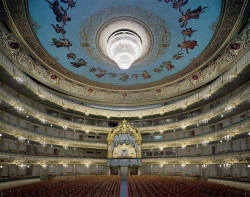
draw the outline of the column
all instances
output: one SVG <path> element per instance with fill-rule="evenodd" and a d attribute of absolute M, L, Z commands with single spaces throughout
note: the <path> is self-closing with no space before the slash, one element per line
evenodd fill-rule
<path fill-rule="evenodd" d="M 207 167 L 204 168 L 200 166 L 201 170 L 201 180 L 207 180 L 208 179 L 207 172 Z"/>
<path fill-rule="evenodd" d="M 120 178 L 121 174 L 121 167 L 119 165 L 118 170 L 118 175 Z"/>
<path fill-rule="evenodd" d="M 138 169 L 138 175 L 140 176 L 142 174 L 141 169 L 143 167 L 139 166 Z"/>
<path fill-rule="evenodd" d="M 128 166 L 128 176 L 130 176 L 131 172 L 131 168 L 132 167 Z"/>
<path fill-rule="evenodd" d="M 48 178 L 48 167 L 43 168 L 43 167 L 40 166 L 40 179 L 43 180 L 47 180 Z"/>
<path fill-rule="evenodd" d="M 111 167 L 109 165 L 107 168 L 107 176 L 110 176 L 111 174 Z"/>

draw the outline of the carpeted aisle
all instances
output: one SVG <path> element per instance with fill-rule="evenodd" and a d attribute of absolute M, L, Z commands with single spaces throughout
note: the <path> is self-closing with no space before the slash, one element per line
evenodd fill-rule
<path fill-rule="evenodd" d="M 121 197 L 128 197 L 127 190 L 127 181 L 123 180 L 121 182 L 120 196 Z"/>

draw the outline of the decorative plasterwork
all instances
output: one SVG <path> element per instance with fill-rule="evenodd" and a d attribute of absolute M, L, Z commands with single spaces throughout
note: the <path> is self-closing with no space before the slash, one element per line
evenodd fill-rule
<path fill-rule="evenodd" d="M 181 100 L 171 104 L 160 107 L 150 109 L 133 111 L 117 111 L 98 109 L 80 105 L 78 104 L 62 98 L 50 93 L 43 87 L 37 84 L 24 74 L 11 62 L 2 54 L 0 55 L 1 65 L 8 72 L 15 78 L 18 77 L 22 79 L 24 85 L 40 97 L 63 107 L 77 111 L 83 112 L 87 114 L 92 114 L 110 117 L 141 117 L 149 115 L 159 114 L 163 114 L 167 112 L 173 111 L 182 107 L 192 105 L 192 104 L 208 97 L 224 86 L 226 83 L 230 82 L 246 67 L 247 67 L 250 60 L 249 42 L 250 38 L 248 30 L 250 24 L 249 23 L 243 32 L 241 38 L 235 40 L 239 43 L 240 42 L 243 47 L 240 49 L 235 51 L 233 50 L 228 50 L 228 57 L 221 60 L 221 62 L 230 62 L 234 59 L 240 58 L 239 62 L 235 62 L 230 70 L 222 75 L 210 85 L 204 88 L 197 93 L 193 95 Z M 9 55 L 16 56 L 17 52 L 22 60 L 22 61 L 31 59 L 26 54 L 20 52 L 20 48 L 16 49 L 12 49 L 10 46 L 16 43 L 15 39 L 6 31 L 2 25 L 0 27 L 0 48 L 5 52 L 9 53 Z M 50 74 L 50 77 L 46 78 L 46 81 L 51 81 L 51 83 L 58 83 L 62 81 L 49 72 L 45 70 L 41 67 L 37 67 L 33 61 L 29 61 L 29 70 L 32 70 L 37 73 L 41 73 L 46 72 L 46 75 Z M 164 93 L 172 93 L 168 90 L 167 92 L 157 89 L 155 92 L 149 95 L 145 95 L 144 93 L 136 94 L 138 100 L 142 101 L 149 96 L 154 97 L 157 101 Z M 113 99 L 114 94 L 105 93 L 105 97 L 98 95 L 94 89 L 88 89 L 88 93 L 85 94 L 95 96 L 102 102 L 104 102 L 108 99 Z M 117 97 L 121 103 L 125 100 L 127 100 L 127 96 L 133 98 L 126 93 L 122 96 Z M 192 80 L 190 81 L 195 85 L 196 81 Z M 242 56 L 243 51 L 248 51 Z M 80 88 L 75 90 L 80 93 Z M 133 99 L 135 103 L 136 103 L 136 99 Z M 108 94 L 109 98 L 106 98 Z M 223 58 L 221 56 L 219 59 Z M 123 96 L 126 95 L 126 98 Z M 209 74 L 213 74 L 212 72 Z"/>
<path fill-rule="evenodd" d="M 161 149 L 171 147 L 184 147 L 189 145 L 202 144 L 206 144 L 210 142 L 223 139 L 227 136 L 233 137 L 234 136 L 243 133 L 248 132 L 248 131 L 250 127 L 250 119 L 247 119 L 247 120 L 234 124 L 229 127 L 215 131 L 216 132 L 211 132 L 197 136 L 185 138 L 183 139 L 169 140 L 161 142 L 143 143 L 142 145 L 142 149 Z"/>
<path fill-rule="evenodd" d="M 187 157 L 164 158 L 155 158 L 143 159 L 142 161 L 144 166 L 145 165 L 155 165 L 174 164 L 219 164 L 228 163 L 232 164 L 237 163 L 249 163 L 250 157 L 250 151 L 241 151 L 243 152 L 238 152 L 222 154 L 215 155 L 201 156 L 197 157 L 193 156 Z"/>
<path fill-rule="evenodd" d="M 160 149 L 170 147 L 178 147 L 190 145 L 201 144 L 206 144 L 214 140 L 219 140 L 224 139 L 225 136 L 234 136 L 248 131 L 250 127 L 250 119 L 246 120 L 238 123 L 226 128 L 205 134 L 197 136 L 181 139 L 172 140 L 160 142 L 143 143 L 141 149 L 155 149 L 159 148 Z M 52 144 L 71 147 L 88 148 L 104 149 L 108 149 L 108 144 L 98 143 L 93 143 L 76 140 L 72 140 L 68 139 L 55 137 L 46 135 L 40 134 L 11 125 L 3 121 L 0 121 L 0 132 L 4 133 L 18 137 L 19 136 L 25 137 L 27 140 L 40 142 L 44 142 L 48 144 Z"/>
<path fill-rule="evenodd" d="M 141 127 L 137 129 L 142 133 L 149 133 L 159 131 L 164 131 L 179 128 L 185 128 L 188 126 L 198 124 L 202 124 L 207 122 L 211 119 L 217 116 L 225 113 L 231 110 L 246 100 L 250 98 L 250 86 L 247 86 L 247 87 L 240 91 L 236 94 L 232 96 L 221 104 L 214 108 L 206 112 L 200 114 L 196 116 L 190 118 L 175 122 L 162 125 L 155 126 Z"/>
<path fill-rule="evenodd" d="M 171 158 L 154 158 L 142 159 L 143 165 L 153 165 L 176 164 L 217 164 L 228 163 L 232 164 L 237 163 L 248 163 L 250 156 L 250 151 L 241 151 L 243 152 L 238 152 L 225 154 L 213 155 L 197 157 L 181 157 L 175 158 L 177 157 Z M 106 165 L 107 160 L 105 159 L 82 158 L 66 157 L 54 157 L 38 156 L 26 155 L 10 153 L 0 152 L 0 158 L 2 164 L 34 164 L 78 164 L 101 165 Z"/>
<path fill-rule="evenodd" d="M 112 146 L 114 142 L 115 136 L 117 135 L 124 134 L 128 134 L 133 136 L 135 140 L 135 144 L 136 144 L 134 148 L 136 152 L 136 158 L 141 158 L 141 145 L 142 139 L 141 134 L 136 128 L 132 126 L 124 120 L 122 123 L 113 129 L 108 133 L 107 141 L 108 143 L 108 158 L 112 158 L 113 156 L 113 151 Z"/>
<path fill-rule="evenodd" d="M 37 110 L 18 99 L 14 96 L 8 93 L 7 91 L 0 87 L 0 99 L 6 102 L 14 107 L 21 107 L 25 113 L 41 121 L 42 122 L 60 126 L 61 128 L 65 127 L 77 130 L 88 131 L 92 131 L 98 133 L 106 133 L 111 129 L 107 127 L 94 126 L 90 125 L 86 125 L 74 122 L 67 120 L 61 119 L 47 114 Z"/>
<path fill-rule="evenodd" d="M 233 65 L 231 69 L 227 72 L 222 75 L 210 85 L 204 88 L 195 94 L 170 104 L 160 107 L 150 109 L 131 111 L 116 111 L 108 110 L 93 108 L 76 103 L 62 98 L 50 92 L 45 88 L 36 83 L 21 71 L 4 55 L 0 52 L 0 64 L 13 78 L 22 80 L 22 84 L 24 85 L 31 91 L 42 99 L 48 101 L 64 108 L 69 109 L 87 114 L 92 114 L 101 116 L 112 117 L 141 117 L 145 116 L 158 114 L 162 114 L 176 110 L 181 108 L 186 107 L 207 98 L 213 94 L 219 89 L 223 87 L 226 84 L 230 82 L 235 78 L 249 65 L 250 57 L 250 51 L 243 55 L 239 61 Z"/>
<path fill-rule="evenodd" d="M 0 52 L 0 65 L 11 75 L 15 78 L 20 78 L 25 86 L 42 99 L 45 99 L 57 105 L 76 111 L 82 112 L 87 114 L 91 114 L 104 116 L 109 117 L 141 117 L 145 116 L 158 114 L 162 114 L 176 110 L 181 108 L 186 107 L 207 98 L 213 94 L 219 89 L 223 87 L 226 84 L 232 81 L 239 74 L 249 65 L 250 57 L 250 50 L 243 55 L 242 55 L 238 61 L 234 63 L 231 69 L 222 75 L 212 83 L 195 94 L 170 104 L 160 107 L 142 110 L 130 111 L 116 111 L 108 110 L 93 108 L 86 106 L 81 105 L 62 98 L 50 92 L 45 88 L 36 83 L 21 71 L 4 55 Z M 9 34 L 0 25 L 0 47 L 10 48 L 10 44 L 14 42 Z M 249 45 L 250 36 L 246 32 L 245 34 L 246 46 L 250 46 Z M 238 53 L 238 51 L 230 51 L 233 53 Z M 162 92 L 156 92 L 159 96 Z M 16 51 L 12 49 L 14 55 Z M 57 82 L 52 79 L 50 78 L 49 80 Z"/>
<path fill-rule="evenodd" d="M 12 164 L 58 164 L 75 164 L 102 165 L 106 165 L 107 160 L 105 159 L 84 158 L 68 157 L 62 157 L 56 156 L 58 157 L 39 156 L 28 155 L 18 154 L 12 153 L 0 152 L 0 155 L 1 163 Z"/>
<path fill-rule="evenodd" d="M 1 133 L 5 133 L 17 137 L 21 136 L 28 140 L 33 141 L 35 141 L 41 143 L 46 142 L 44 143 L 49 144 L 71 147 L 86 148 L 101 149 L 107 149 L 107 144 L 94 142 L 88 142 L 77 140 L 63 138 L 51 136 L 45 134 L 41 134 L 37 133 L 27 130 L 9 124 L 5 122 L 0 120 L 0 129 Z"/>
<path fill-rule="evenodd" d="M 161 82 L 164 85 L 155 87 L 149 90 L 144 89 L 144 90 L 126 90 L 125 94 L 123 94 L 125 90 L 120 91 L 116 90 L 112 87 L 108 90 L 99 89 L 92 86 L 82 86 L 67 80 L 60 76 L 55 79 L 51 79 L 51 75 L 56 75 L 55 71 L 48 70 L 41 66 L 38 62 L 31 59 L 24 51 L 23 47 L 19 43 L 20 49 L 15 53 L 11 52 L 9 48 L 4 46 L 5 53 L 15 62 L 20 66 L 20 68 L 43 83 L 51 87 L 73 96 L 103 105 L 107 104 L 112 105 L 141 105 L 165 101 L 169 98 L 185 93 L 201 86 L 218 76 L 219 74 L 230 66 L 232 62 L 236 60 L 246 49 L 246 42 L 245 38 L 249 39 L 250 38 L 245 36 L 246 30 L 242 35 L 241 39 L 236 39 L 241 42 L 241 47 L 237 54 L 231 53 L 231 47 L 228 46 L 222 55 L 210 63 L 207 67 L 197 71 L 184 79 L 180 77 L 181 81 L 174 83 L 169 86 Z M 232 0 L 227 4 L 236 4 L 227 11 L 231 12 L 235 12 L 235 5 L 240 6 Z M 215 48 L 223 48 L 220 42 L 217 42 Z M 227 26 L 224 31 L 232 30 Z M 14 5 L 13 1 L 6 3 Z M 21 28 L 27 28 L 23 23 Z M 14 10 L 20 7 L 15 5 Z M 15 11 L 20 15 L 20 10 Z M 213 48 L 208 49 L 214 52 Z M 234 30 L 238 28 L 236 24 Z M 222 32 L 221 36 L 226 36 Z M 198 78 L 195 77 L 195 81 L 193 76 L 197 76 Z M 227 19 L 232 24 L 234 23 Z M 243 11 L 239 14 L 242 15 Z M 231 39 L 228 38 L 227 41 Z"/>
<path fill-rule="evenodd" d="M 138 132 L 138 130 L 134 127 L 132 126 L 124 120 L 120 125 L 111 130 L 108 134 L 108 139 L 107 137 L 108 144 L 112 144 L 113 141 L 115 136 L 119 134 L 127 134 L 125 133 L 130 134 L 134 136 L 137 143 L 141 144 L 142 139 L 141 136 L 140 132 Z"/>
<path fill-rule="evenodd" d="M 149 133 L 156 132 L 173 129 L 181 128 L 184 126 L 186 127 L 191 125 L 204 123 L 204 121 L 208 121 L 214 117 L 215 117 L 229 111 L 246 100 L 250 98 L 250 85 L 240 91 L 236 94 L 232 96 L 228 100 L 207 112 L 201 114 L 188 119 L 185 119 L 181 121 L 166 124 L 157 126 L 141 127 L 137 130 L 141 133 Z M 108 127 L 95 126 L 89 125 L 85 125 L 70 121 L 58 118 L 39 111 L 26 104 L 9 93 L 4 88 L 0 87 L 0 99 L 17 108 L 20 107 L 23 109 L 23 112 L 37 119 L 50 124 L 57 125 L 61 127 L 65 127 L 78 130 L 86 131 L 90 131 L 100 133 L 107 133 L 112 129 Z"/>

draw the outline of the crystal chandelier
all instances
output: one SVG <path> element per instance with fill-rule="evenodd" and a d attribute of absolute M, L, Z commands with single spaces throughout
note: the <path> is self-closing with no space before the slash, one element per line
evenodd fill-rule
<path fill-rule="evenodd" d="M 112 59 L 117 64 L 120 69 L 129 69 L 134 62 L 141 56 L 142 52 L 142 42 L 139 36 L 135 33 L 131 31 L 127 30 L 119 30 L 111 35 L 107 41 L 107 53 L 110 59 Z"/>

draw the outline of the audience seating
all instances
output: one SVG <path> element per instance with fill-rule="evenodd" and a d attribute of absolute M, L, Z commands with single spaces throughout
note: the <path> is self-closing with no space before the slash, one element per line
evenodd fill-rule
<path fill-rule="evenodd" d="M 196 179 L 188 179 L 171 177 L 163 176 L 150 176 L 144 175 L 146 176 L 130 176 L 128 179 L 128 189 L 129 197 L 250 197 L 250 191 L 245 191 L 240 189 L 234 188 L 227 186 L 200 180 Z"/>
<path fill-rule="evenodd" d="M 80 176 L 82 177 L 67 178 L 49 181 L 44 181 L 24 186 L 17 187 L 0 191 L 0 197 L 103 197 L 119 197 L 120 193 L 120 178 L 117 176 Z"/>

